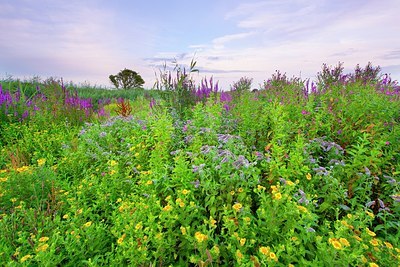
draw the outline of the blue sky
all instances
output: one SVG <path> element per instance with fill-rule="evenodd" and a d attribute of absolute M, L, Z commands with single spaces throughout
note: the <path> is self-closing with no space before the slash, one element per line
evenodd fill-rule
<path fill-rule="evenodd" d="M 170 64 L 175 57 L 180 64 L 189 64 L 193 56 L 201 73 L 194 76 L 198 82 L 205 76 L 219 81 L 223 89 L 228 90 L 230 84 L 246 76 L 254 79 L 254 89 L 277 70 L 287 73 L 288 77 L 315 78 L 323 63 L 334 65 L 344 61 L 345 72 L 349 72 L 358 64 L 365 66 L 369 61 L 382 67 L 382 73 L 391 73 L 392 78 L 400 80 L 399 0 L 253 0 L 246 1 L 232 0 L 205 0 L 201 1 L 155 0 L 138 1 L 76 0 L 61 1 L 57 0 L 0 0 L 0 77 L 11 76 L 25 78 L 36 76 L 44 78 L 52 76 L 77 83 L 88 82 L 92 85 L 111 86 L 107 77 L 127 67 L 138 72 L 146 82 L 145 87 L 153 87 L 155 74 L 163 63 Z"/>

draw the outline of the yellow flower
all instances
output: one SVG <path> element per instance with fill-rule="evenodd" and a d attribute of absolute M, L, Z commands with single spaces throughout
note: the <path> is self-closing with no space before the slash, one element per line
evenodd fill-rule
<path fill-rule="evenodd" d="M 188 195 L 186 194 L 190 193 L 190 191 L 185 189 L 183 189 L 182 192 L 183 195 Z"/>
<path fill-rule="evenodd" d="M 376 234 L 368 228 L 366 228 L 366 230 L 367 234 L 373 237 L 377 235 Z"/>
<path fill-rule="evenodd" d="M 49 240 L 49 237 L 41 237 L 39 240 L 39 242 L 45 242 Z"/>
<path fill-rule="evenodd" d="M 180 229 L 182 233 L 182 235 L 186 235 L 187 232 L 185 227 L 181 226 Z"/>
<path fill-rule="evenodd" d="M 372 218 L 376 217 L 375 216 L 372 212 L 366 211 L 366 214 Z"/>
<path fill-rule="evenodd" d="M 342 245 L 341 244 L 337 239 L 332 239 L 334 240 L 330 240 L 332 241 L 330 242 L 334 248 L 338 250 L 342 249 Z"/>
<path fill-rule="evenodd" d="M 150 180 L 145 183 L 148 185 L 150 185 L 154 183 L 152 182 L 154 181 Z"/>
<path fill-rule="evenodd" d="M 238 191 L 240 193 L 244 192 L 243 191 L 243 188 L 239 188 Z"/>
<path fill-rule="evenodd" d="M 355 235 L 352 237 L 359 241 L 363 241 L 362 240 L 359 236 Z"/>
<path fill-rule="evenodd" d="M 36 249 L 36 253 L 37 252 L 48 250 L 46 249 L 50 246 L 48 244 L 44 244 L 40 246 Z"/>
<path fill-rule="evenodd" d="M 393 249 L 393 248 L 392 244 L 388 242 L 384 242 L 384 243 L 388 249 Z"/>
<path fill-rule="evenodd" d="M 374 246 L 378 246 L 379 244 L 378 240 L 375 238 L 371 240 L 370 243 L 371 244 Z"/>
<path fill-rule="evenodd" d="M 63 219 L 68 219 L 69 217 L 68 213 L 67 215 L 66 213 L 64 216 L 63 214 Z"/>
<path fill-rule="evenodd" d="M 12 198 L 10 199 L 12 203 L 15 203 L 17 200 L 17 198 Z"/>
<path fill-rule="evenodd" d="M 185 204 L 182 200 L 181 198 L 177 198 L 176 201 L 176 202 L 180 207 L 184 207 L 185 205 Z"/>
<path fill-rule="evenodd" d="M 236 255 L 239 261 L 240 260 L 243 258 L 243 255 L 240 250 L 238 250 L 236 251 Z"/>
<path fill-rule="evenodd" d="M 138 230 L 142 229 L 143 227 L 142 222 L 138 222 L 140 223 L 136 224 L 135 229 Z"/>
<path fill-rule="evenodd" d="M 312 177 L 310 173 L 307 173 L 306 178 L 307 180 L 311 180 Z"/>
<path fill-rule="evenodd" d="M 33 258 L 33 256 L 28 254 L 28 255 L 23 256 L 20 260 L 21 264 L 22 263 L 31 258 Z"/>
<path fill-rule="evenodd" d="M 220 252 L 220 250 L 218 246 L 216 245 L 214 245 L 212 249 L 214 252 L 214 253 L 218 255 Z"/>
<path fill-rule="evenodd" d="M 279 193 L 274 194 L 274 199 L 280 200 L 282 197 L 281 193 L 277 192 Z"/>
<path fill-rule="evenodd" d="M 113 160 L 110 161 L 110 166 L 112 167 L 118 164 L 117 161 Z"/>
<path fill-rule="evenodd" d="M 23 172 L 28 171 L 29 170 L 29 166 L 23 166 L 16 169 L 16 171 L 20 173 Z"/>
<path fill-rule="evenodd" d="M 242 205 L 243 204 L 237 203 L 232 206 L 234 210 L 238 212 L 238 210 L 239 212 L 242 207 Z"/>
<path fill-rule="evenodd" d="M 5 182 L 9 179 L 6 177 L 4 178 L 0 178 L 0 182 Z"/>
<path fill-rule="evenodd" d="M 271 188 L 273 194 L 278 192 L 279 190 L 277 186 L 273 185 L 269 188 Z"/>
<path fill-rule="evenodd" d="M 350 220 L 353 216 L 352 214 L 347 214 L 347 216 Z"/>
<path fill-rule="evenodd" d="M 274 252 L 270 252 L 269 254 L 269 258 L 272 260 L 276 261 L 277 263 L 278 259 L 275 253 Z"/>
<path fill-rule="evenodd" d="M 84 226 L 85 227 L 89 227 L 93 224 L 91 223 L 93 222 L 89 221 L 85 223 Z"/>
<path fill-rule="evenodd" d="M 124 240 L 126 236 L 125 232 L 117 241 L 118 244 L 121 244 Z"/>
<path fill-rule="evenodd" d="M 218 221 L 214 220 L 216 219 L 210 218 L 210 225 L 214 227 L 215 225 L 216 227 L 216 222 Z"/>
<path fill-rule="evenodd" d="M 260 185 L 259 186 L 258 184 L 257 189 L 261 191 L 266 189 L 264 186 Z"/>
<path fill-rule="evenodd" d="M 362 255 L 361 260 L 363 263 L 367 263 L 368 261 L 364 255 L 363 257 Z"/>
<path fill-rule="evenodd" d="M 368 266 L 373 267 L 379 267 L 379 265 L 375 263 L 372 262 L 368 264 L 370 265 Z"/>
<path fill-rule="evenodd" d="M 208 239 L 207 235 L 205 235 L 200 232 L 196 232 L 195 235 L 196 240 L 200 243 L 206 241 Z"/>
<path fill-rule="evenodd" d="M 294 186 L 295 185 L 292 181 L 288 180 L 287 179 L 286 184 L 290 186 Z"/>
<path fill-rule="evenodd" d="M 342 249 L 342 244 L 340 244 L 339 240 L 335 238 L 329 238 L 328 241 L 335 249 Z"/>
<path fill-rule="evenodd" d="M 250 223 L 251 219 L 250 217 L 244 217 L 243 219 L 246 223 Z"/>
<path fill-rule="evenodd" d="M 245 242 L 246 242 L 246 238 L 241 238 L 240 241 L 240 245 L 243 246 L 244 246 Z"/>
<path fill-rule="evenodd" d="M 306 213 L 308 212 L 307 208 L 299 205 L 297 206 L 300 211 Z"/>
<path fill-rule="evenodd" d="M 163 211 L 167 211 L 167 212 L 172 210 L 174 208 L 168 204 L 163 208 Z"/>
<path fill-rule="evenodd" d="M 39 167 L 44 165 L 46 161 L 46 159 L 42 158 L 40 159 L 38 159 L 37 162 Z"/>
<path fill-rule="evenodd" d="M 235 194 L 235 191 L 232 190 L 230 193 L 232 196 Z"/>
<path fill-rule="evenodd" d="M 340 238 L 339 240 L 342 245 L 345 246 L 350 246 L 350 244 L 346 238 Z"/>
<path fill-rule="evenodd" d="M 264 255 L 268 255 L 270 251 L 270 247 L 269 246 L 267 247 L 262 246 L 259 248 L 259 252 Z"/>

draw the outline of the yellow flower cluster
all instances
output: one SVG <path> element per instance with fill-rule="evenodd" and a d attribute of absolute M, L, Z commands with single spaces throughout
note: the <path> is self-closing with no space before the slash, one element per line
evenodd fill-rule
<path fill-rule="evenodd" d="M 373 237 L 377 236 L 376 235 L 375 233 L 368 228 L 366 228 L 366 230 L 367 234 Z"/>
<path fill-rule="evenodd" d="M 183 195 L 186 195 L 190 193 L 190 190 L 183 189 L 182 192 Z"/>
<path fill-rule="evenodd" d="M 46 159 L 42 158 L 40 159 L 39 160 L 38 158 L 37 163 L 39 167 L 43 166 L 46 162 Z"/>
<path fill-rule="evenodd" d="M 261 246 L 259 249 L 259 251 L 262 255 L 267 256 L 269 260 L 272 260 L 276 262 L 278 261 L 278 258 L 275 253 L 271 251 L 269 246 L 265 247 L 266 246 Z"/>
<path fill-rule="evenodd" d="M 15 170 L 19 173 L 21 173 L 31 171 L 29 166 L 23 166 L 18 168 Z"/>
<path fill-rule="evenodd" d="M 273 196 L 274 199 L 279 200 L 282 198 L 282 194 L 278 192 L 279 193 L 275 193 Z"/>
<path fill-rule="evenodd" d="M 306 207 L 299 205 L 297 206 L 300 211 L 306 213 L 308 212 L 308 209 Z"/>
<path fill-rule="evenodd" d="M 340 250 L 344 247 L 349 247 L 350 245 L 350 244 L 346 238 L 342 238 L 336 239 L 338 238 L 329 238 L 328 241 L 335 249 Z"/>
<path fill-rule="evenodd" d="M 177 198 L 176 200 L 176 204 L 177 204 L 181 207 L 183 208 L 185 205 L 185 204 L 181 198 Z"/>
<path fill-rule="evenodd" d="M 238 212 L 239 212 L 242 207 L 243 207 L 242 204 L 238 203 L 237 203 L 232 206 L 235 211 Z"/>
<path fill-rule="evenodd" d="M 289 186 L 293 186 L 296 184 L 292 182 L 293 181 L 287 180 L 286 179 L 286 184 Z"/>
<path fill-rule="evenodd" d="M 46 251 L 49 246 L 48 244 L 44 244 L 40 245 L 37 249 L 36 247 L 36 252 Z"/>
<path fill-rule="evenodd" d="M 117 241 L 118 244 L 122 244 L 126 236 L 125 232 Z"/>
<path fill-rule="evenodd" d="M 208 238 L 208 236 L 204 234 L 203 234 L 200 232 L 196 232 L 195 235 L 196 240 L 200 243 L 201 243 L 207 240 Z"/>
<path fill-rule="evenodd" d="M 39 240 L 39 242 L 47 242 L 49 239 L 49 237 L 41 237 Z"/>
<path fill-rule="evenodd" d="M 266 188 L 265 187 L 261 185 L 257 185 L 257 189 L 261 191 L 265 190 Z"/>
<path fill-rule="evenodd" d="M 272 191 L 272 194 L 275 194 L 279 192 L 279 185 L 275 185 L 277 186 L 273 185 L 270 187 Z"/>
<path fill-rule="evenodd" d="M 24 256 L 20 259 L 21 264 L 22 263 L 28 260 L 29 259 L 33 258 L 33 256 L 29 254 Z"/>
<path fill-rule="evenodd" d="M 173 208 L 171 205 L 167 204 L 164 208 L 163 206 L 163 211 L 167 211 L 167 212 L 172 210 Z"/>

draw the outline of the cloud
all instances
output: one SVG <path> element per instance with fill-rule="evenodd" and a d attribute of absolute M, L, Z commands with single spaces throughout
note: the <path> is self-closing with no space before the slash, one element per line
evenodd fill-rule
<path fill-rule="evenodd" d="M 231 34 L 222 36 L 214 39 L 212 42 L 215 49 L 223 49 L 227 43 L 230 43 L 234 41 L 244 40 L 256 34 L 256 32 L 242 32 L 244 33 Z"/>
<path fill-rule="evenodd" d="M 382 56 L 383 59 L 390 59 L 388 60 L 395 59 L 400 59 L 400 50 L 394 50 L 392 51 L 391 51 Z"/>

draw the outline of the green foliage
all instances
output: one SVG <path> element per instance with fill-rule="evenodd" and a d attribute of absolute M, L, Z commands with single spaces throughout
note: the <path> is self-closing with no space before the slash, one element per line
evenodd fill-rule
<path fill-rule="evenodd" d="M 110 75 L 109 78 L 112 84 L 117 88 L 121 88 L 125 89 L 143 87 L 141 86 L 145 83 L 142 77 L 136 72 L 132 70 L 124 68 L 126 69 L 122 70 L 117 74 L 115 75 Z"/>

